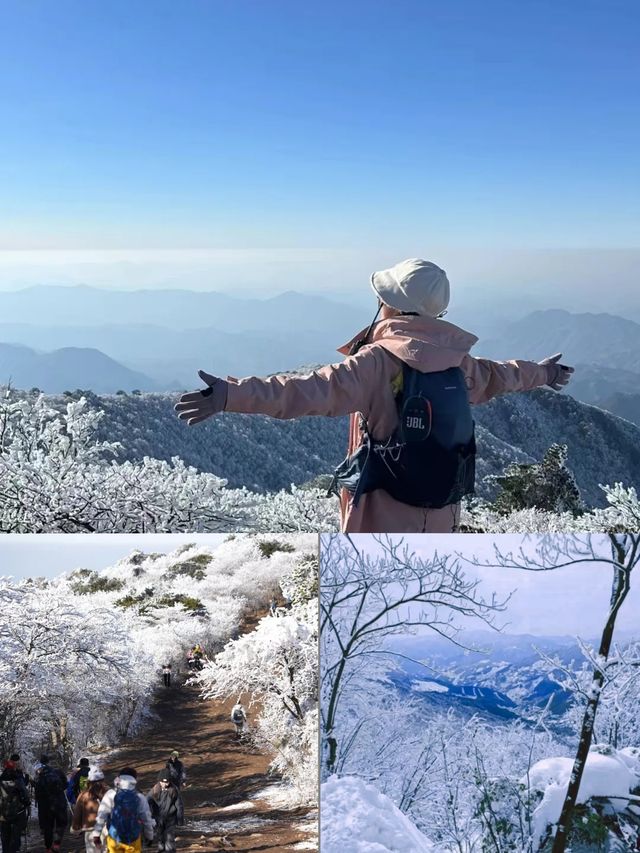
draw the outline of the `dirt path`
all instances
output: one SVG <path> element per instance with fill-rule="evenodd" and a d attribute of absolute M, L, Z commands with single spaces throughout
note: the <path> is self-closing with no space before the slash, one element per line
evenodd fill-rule
<path fill-rule="evenodd" d="M 130 765 L 138 770 L 138 789 L 145 794 L 154 783 L 171 751 L 178 750 L 187 772 L 187 782 L 183 790 L 186 824 L 179 832 L 177 850 L 196 852 L 221 850 L 242 851 L 274 851 L 318 850 L 312 824 L 317 815 L 307 809 L 287 810 L 252 797 L 273 783 L 268 776 L 269 757 L 254 750 L 248 743 L 236 740 L 229 714 L 234 701 L 202 701 L 194 687 L 179 686 L 164 690 L 152 709 L 157 718 L 140 736 L 122 744 L 110 757 L 105 773 L 108 783 L 122 766 Z M 67 834 L 63 846 L 65 852 L 85 850 L 77 837 Z M 29 851 L 43 851 L 35 825 L 30 833 Z"/>

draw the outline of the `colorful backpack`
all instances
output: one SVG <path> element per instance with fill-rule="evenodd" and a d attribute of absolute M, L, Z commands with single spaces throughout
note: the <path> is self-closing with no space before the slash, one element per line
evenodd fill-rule
<path fill-rule="evenodd" d="M 109 824 L 109 836 L 119 843 L 132 844 L 141 836 L 141 821 L 139 815 L 139 804 L 138 795 L 135 790 L 118 790 L 115 796 Z"/>

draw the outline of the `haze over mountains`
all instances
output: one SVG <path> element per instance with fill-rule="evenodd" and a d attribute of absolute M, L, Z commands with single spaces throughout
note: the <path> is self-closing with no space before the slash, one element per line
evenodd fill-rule
<path fill-rule="evenodd" d="M 0 352 L 0 381 L 27 388 L 36 386 L 51 394 L 80 387 L 108 394 L 120 390 L 174 390 L 198 386 L 196 372 L 200 367 L 223 376 L 263 375 L 339 360 L 336 348 L 369 323 L 375 307 L 371 293 L 354 304 L 315 294 L 290 291 L 271 298 L 240 298 L 222 292 L 177 290 L 116 290 L 82 286 L 44 286 L 0 292 L 0 341 L 6 345 Z M 561 349 L 567 362 L 578 367 L 569 394 L 640 423 L 640 323 L 608 313 L 574 313 L 557 309 L 531 311 L 532 297 L 523 298 L 521 310 L 526 316 L 516 316 L 516 303 L 480 307 L 463 304 L 446 318 L 482 335 L 472 353 L 497 359 L 526 358 L 537 360 Z"/>
<path fill-rule="evenodd" d="M 149 377 L 128 368 L 93 347 L 66 347 L 50 352 L 39 352 L 21 345 L 0 343 L 0 384 L 10 384 L 14 387 L 26 389 L 34 388 L 55 392 L 78 388 L 92 388 L 98 393 L 108 393 L 118 390 L 131 391 L 135 389 L 153 389 L 157 385 Z"/>
<path fill-rule="evenodd" d="M 356 308 L 317 296 L 289 292 L 267 299 L 239 299 L 224 293 L 162 290 L 119 291 L 82 287 L 47 286 L 0 293 L 0 341 L 49 351 L 65 347 L 95 347 L 122 365 L 147 375 L 147 381 L 140 380 L 137 386 L 142 390 L 186 388 L 198 383 L 196 372 L 200 367 L 221 375 L 262 374 L 294 369 L 304 364 L 329 362 L 338 359 L 336 349 L 370 320 Z M 121 387 L 107 375 L 100 379 L 100 390 L 116 390 Z M 71 388 L 88 387 L 98 391 L 97 384 L 70 381 Z M 44 386 L 42 390 L 54 392 L 61 388 Z"/>

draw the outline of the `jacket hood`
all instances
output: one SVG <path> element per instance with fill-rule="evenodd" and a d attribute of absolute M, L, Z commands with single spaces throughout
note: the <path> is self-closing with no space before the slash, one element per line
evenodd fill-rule
<path fill-rule="evenodd" d="M 433 372 L 455 366 L 459 366 L 472 347 L 479 340 L 476 336 L 444 320 L 423 316 L 400 316 L 382 320 L 375 324 L 369 336 L 368 343 L 379 345 L 411 367 L 424 372 Z M 353 344 L 364 337 L 366 328 L 337 350 L 344 355 L 348 355 Z"/>
<path fill-rule="evenodd" d="M 137 780 L 133 777 L 129 775 L 125 774 L 118 777 L 117 788 L 124 790 L 135 790 L 137 784 Z"/>

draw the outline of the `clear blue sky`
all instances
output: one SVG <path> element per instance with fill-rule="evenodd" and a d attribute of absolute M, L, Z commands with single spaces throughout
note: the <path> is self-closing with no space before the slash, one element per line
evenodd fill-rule
<path fill-rule="evenodd" d="M 640 4 L 635 0 L 485 0 L 340 0 L 4 0 L 0 20 L 0 248 L 278 248 L 399 246 L 437 244 L 513 246 L 636 246 L 640 244 L 640 58 Z"/>

